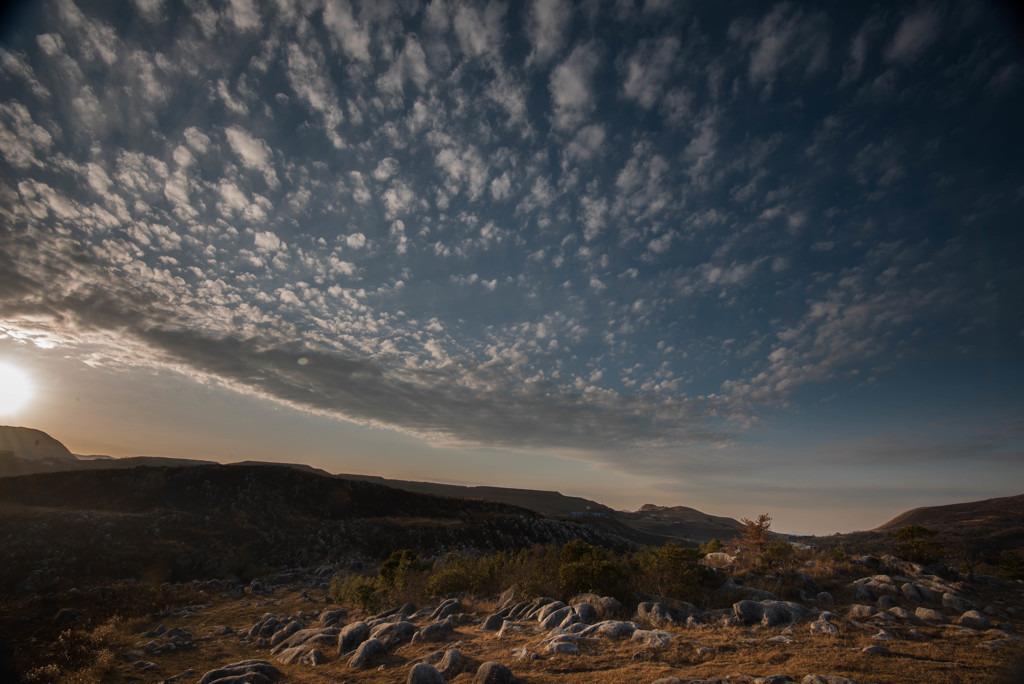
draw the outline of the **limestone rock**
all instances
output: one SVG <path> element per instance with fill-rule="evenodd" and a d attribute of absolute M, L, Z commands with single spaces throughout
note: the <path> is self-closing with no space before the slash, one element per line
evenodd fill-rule
<path fill-rule="evenodd" d="M 461 670 L 464 660 L 460 651 L 456 649 L 448 649 L 445 653 L 437 667 L 438 671 L 446 677 L 456 674 Z"/>
<path fill-rule="evenodd" d="M 510 669 L 501 664 L 493 661 L 489 661 L 480 665 L 474 678 L 471 684 L 513 684 L 517 681 Z"/>
<path fill-rule="evenodd" d="M 970 610 L 975 607 L 972 603 L 956 594 L 948 592 L 942 595 L 942 606 L 953 611 L 960 613 Z"/>
<path fill-rule="evenodd" d="M 942 613 L 936 610 L 923 607 L 920 607 L 915 610 L 916 617 L 927 622 L 944 623 L 942 624 L 949 623 L 949 619 Z"/>
<path fill-rule="evenodd" d="M 379 639 L 388 649 L 399 643 L 410 640 L 417 630 L 417 628 L 412 622 L 403 621 L 379 624 L 370 630 L 370 639 Z"/>
<path fill-rule="evenodd" d="M 733 609 L 735 616 L 745 624 L 750 625 L 759 623 L 763 626 L 770 627 L 787 623 L 795 622 L 803 618 L 807 613 L 807 609 L 798 603 L 779 601 L 755 601 L 745 600 L 734 604 Z"/>
<path fill-rule="evenodd" d="M 406 684 L 447 684 L 445 677 L 432 665 L 425 663 L 419 663 L 412 668 L 406 681 Z"/>
<path fill-rule="evenodd" d="M 959 624 L 965 627 L 981 630 L 987 629 L 992 625 L 987 617 L 982 613 L 976 610 L 971 610 L 963 613 L 959 619 Z"/>
<path fill-rule="evenodd" d="M 580 650 L 576 644 L 569 642 L 551 642 L 545 647 L 545 651 L 548 655 L 565 654 L 579 654 Z"/>
<path fill-rule="evenodd" d="M 847 614 L 848 618 L 853 619 L 864 619 L 870 617 L 878 612 L 876 608 L 870 605 L 856 604 L 849 607 Z"/>
<path fill-rule="evenodd" d="M 367 624 L 362 621 L 358 621 L 345 626 L 338 635 L 338 656 L 347 653 L 355 649 L 369 637 L 370 630 Z"/>
<path fill-rule="evenodd" d="M 216 681 L 230 677 L 258 674 L 264 676 L 267 680 L 272 680 L 282 676 L 281 671 L 275 666 L 264 660 L 247 660 L 234 663 L 208 672 L 200 679 L 200 684 L 211 684 Z"/>
<path fill-rule="evenodd" d="M 387 655 L 387 649 L 383 642 L 376 638 L 370 638 L 360 644 L 355 653 L 348 663 L 348 667 L 354 669 L 368 666 L 384 659 Z"/>

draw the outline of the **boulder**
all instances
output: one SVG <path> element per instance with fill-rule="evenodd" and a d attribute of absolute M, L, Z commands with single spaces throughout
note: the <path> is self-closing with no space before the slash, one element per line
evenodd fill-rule
<path fill-rule="evenodd" d="M 920 607 L 915 610 L 916 617 L 927 622 L 942 623 L 949 623 L 949 619 L 942 613 L 933 609 L 922 607 Z"/>
<path fill-rule="evenodd" d="M 379 639 L 388 649 L 399 643 L 410 640 L 417 631 L 417 627 L 413 623 L 405 621 L 398 621 L 400 622 L 383 623 L 376 626 L 371 629 L 370 634 L 370 639 Z"/>
<path fill-rule="evenodd" d="M 864 619 L 873 616 L 878 612 L 876 608 L 870 605 L 857 604 L 850 606 L 847 615 L 848 619 Z"/>
<path fill-rule="evenodd" d="M 723 552 L 714 552 L 706 555 L 699 561 L 701 564 L 718 568 L 728 568 L 736 561 L 735 557 Z"/>
<path fill-rule="evenodd" d="M 340 632 L 338 636 L 338 656 L 349 652 L 355 649 L 369 637 L 370 630 L 367 624 L 362 621 L 358 621 L 345 626 Z"/>
<path fill-rule="evenodd" d="M 379 661 L 384 659 L 387 655 L 387 649 L 383 642 L 375 638 L 370 638 L 360 644 L 355 653 L 348 663 L 348 667 L 354 669 L 372 665 Z"/>
<path fill-rule="evenodd" d="M 671 606 L 659 601 L 655 602 L 643 602 L 638 605 L 634 619 L 638 622 L 654 625 L 668 625 L 684 621 L 688 616 L 696 614 L 700 611 L 692 604 L 681 602 L 679 607 Z"/>
<path fill-rule="evenodd" d="M 458 673 L 462 668 L 464 660 L 460 651 L 456 649 L 448 649 L 445 653 L 437 667 L 438 671 L 443 675 L 448 677 Z"/>
<path fill-rule="evenodd" d="M 861 684 L 859 681 L 836 675 L 828 675 L 808 674 L 802 679 L 800 684 Z"/>
<path fill-rule="evenodd" d="M 581 602 L 573 605 L 573 610 L 578 622 L 589 624 L 595 621 L 598 617 L 598 613 L 594 605 L 588 602 Z"/>
<path fill-rule="evenodd" d="M 432 665 L 425 663 L 419 663 L 412 668 L 406 681 L 406 684 L 447 684 L 445 677 Z"/>
<path fill-rule="evenodd" d="M 516 679 L 511 670 L 502 664 L 492 661 L 488 661 L 480 665 L 471 684 L 514 684 Z"/>
<path fill-rule="evenodd" d="M 325 611 L 320 615 L 319 621 L 326 627 L 330 627 L 340 624 L 347 616 L 347 611 L 343 609 L 335 609 L 337 610 Z"/>
<path fill-rule="evenodd" d="M 904 583 L 900 588 L 901 593 L 907 600 L 919 603 L 924 601 L 923 597 L 917 586 L 912 583 Z"/>
<path fill-rule="evenodd" d="M 562 607 L 547 612 L 539 619 L 540 625 L 542 629 L 548 630 L 560 625 L 567 617 L 572 615 L 572 608 L 563 604 Z"/>
<path fill-rule="evenodd" d="M 579 654 L 580 650 L 576 644 L 569 642 L 554 642 L 546 644 L 545 651 L 548 655 L 567 654 Z"/>
<path fill-rule="evenodd" d="M 591 626 L 580 633 L 580 637 L 587 637 L 596 636 L 612 638 L 623 638 L 630 637 L 639 627 L 635 622 L 625 622 L 613 620 L 608 620 Z"/>
<path fill-rule="evenodd" d="M 632 642 L 637 642 L 646 647 L 661 647 L 666 646 L 671 642 L 673 635 L 669 632 L 661 630 L 635 630 L 630 638 Z"/>
<path fill-rule="evenodd" d="M 481 627 L 484 631 L 498 631 L 502 626 L 507 616 L 507 610 L 502 610 L 487 617 L 484 621 Z"/>
<path fill-rule="evenodd" d="M 959 619 L 959 625 L 966 627 L 981 630 L 987 630 L 991 625 L 989 619 L 982 613 L 976 610 L 971 610 L 963 613 Z"/>
<path fill-rule="evenodd" d="M 566 604 L 560 601 L 554 601 L 542 605 L 538 608 L 535 615 L 538 622 L 543 623 L 546 618 L 552 613 L 566 607 Z"/>
<path fill-rule="evenodd" d="M 960 613 L 973 609 L 974 607 L 973 603 L 956 594 L 947 592 L 942 595 L 942 606 L 950 610 Z"/>
<path fill-rule="evenodd" d="M 737 618 L 747 625 L 760 624 L 766 627 L 770 627 L 787 623 L 795 622 L 807 615 L 807 609 L 798 603 L 779 601 L 756 601 L 744 600 L 733 605 L 733 612 Z"/>
<path fill-rule="evenodd" d="M 833 605 L 835 602 L 834 596 L 830 592 L 824 591 L 818 593 L 816 597 L 817 602 L 823 605 Z"/>
<path fill-rule="evenodd" d="M 412 641 L 416 643 L 427 640 L 441 640 L 453 635 L 454 631 L 452 620 L 450 616 L 442 621 L 432 623 L 423 627 L 412 637 Z"/>
<path fill-rule="evenodd" d="M 231 677 L 258 674 L 272 680 L 282 676 L 282 672 L 275 666 L 264 660 L 246 660 L 224 666 L 208 672 L 201 677 L 200 684 L 210 684 L 220 679 Z"/>

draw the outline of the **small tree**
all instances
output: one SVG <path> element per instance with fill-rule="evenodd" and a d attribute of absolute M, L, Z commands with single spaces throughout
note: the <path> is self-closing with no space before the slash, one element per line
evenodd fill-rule
<path fill-rule="evenodd" d="M 772 517 L 765 513 L 758 516 L 757 520 L 742 519 L 743 528 L 737 541 L 741 551 L 748 555 L 756 557 L 762 553 L 768 543 Z"/>
<path fill-rule="evenodd" d="M 699 550 L 702 557 L 712 553 L 721 552 L 724 547 L 721 541 L 716 538 L 714 538 L 707 543 L 700 545 Z"/>

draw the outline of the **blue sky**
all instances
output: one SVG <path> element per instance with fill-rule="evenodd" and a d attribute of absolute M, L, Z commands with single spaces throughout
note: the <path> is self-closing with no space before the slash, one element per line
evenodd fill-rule
<path fill-rule="evenodd" d="M 36 378 L 38 394 L 20 415 L 6 419 L 49 431 L 76 451 L 305 461 L 339 472 L 557 489 L 623 507 L 684 504 L 727 516 L 774 512 L 780 530 L 826 532 L 871 527 L 912 506 L 1021 493 L 1023 403 L 1024 48 L 1010 16 L 980 2 L 899 3 L 441 2 L 135 0 L 25 3 L 8 15 L 0 44 L 0 357 Z"/>

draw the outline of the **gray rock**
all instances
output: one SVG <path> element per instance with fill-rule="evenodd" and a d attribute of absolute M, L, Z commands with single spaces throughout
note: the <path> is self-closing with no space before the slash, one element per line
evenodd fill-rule
<path fill-rule="evenodd" d="M 637 622 L 646 623 L 652 625 L 669 625 L 684 621 L 688 617 L 700 611 L 692 604 L 680 602 L 680 607 L 672 606 L 660 602 L 643 602 L 638 605 L 635 618 Z"/>
<path fill-rule="evenodd" d="M 584 637 L 598 636 L 612 638 L 624 638 L 629 637 L 640 627 L 635 623 L 609 620 L 590 626 L 579 634 Z"/>
<path fill-rule="evenodd" d="M 641 643 L 644 647 L 660 647 L 667 646 L 671 641 L 673 637 L 671 633 L 661 630 L 635 630 L 630 638 L 632 641 Z"/>
<path fill-rule="evenodd" d="M 502 626 L 506 618 L 505 611 L 503 610 L 488 616 L 484 621 L 481 628 L 485 631 L 498 631 Z"/>
<path fill-rule="evenodd" d="M 251 673 L 224 677 L 213 680 L 209 684 L 268 684 L 272 681 L 263 674 L 256 672 Z"/>
<path fill-rule="evenodd" d="M 412 668 L 406 681 L 406 684 L 447 684 L 445 677 L 432 665 L 425 663 L 419 663 Z"/>
<path fill-rule="evenodd" d="M 367 624 L 362 621 L 358 621 L 345 626 L 340 632 L 338 636 L 338 656 L 347 653 L 355 649 L 369 637 L 370 630 Z"/>
<path fill-rule="evenodd" d="M 245 660 L 218 668 L 205 673 L 201 679 L 199 684 L 210 684 L 215 681 L 229 677 L 259 674 L 270 680 L 276 679 L 282 675 L 281 671 L 275 666 L 264 660 Z"/>
<path fill-rule="evenodd" d="M 442 640 L 453 635 L 454 631 L 452 620 L 450 616 L 442 621 L 432 623 L 423 627 L 413 636 L 412 641 L 417 643 L 426 640 Z"/>
<path fill-rule="evenodd" d="M 878 609 L 882 610 L 886 610 L 893 607 L 897 605 L 895 600 L 892 596 L 884 595 L 879 597 L 875 604 Z"/>
<path fill-rule="evenodd" d="M 589 624 L 593 623 L 597 619 L 598 615 L 597 609 L 590 602 L 581 602 L 573 605 L 573 610 L 578 622 Z"/>
<path fill-rule="evenodd" d="M 536 654 L 526 647 L 524 647 L 517 649 L 512 650 L 512 657 L 516 660 L 529 660 L 531 661 L 536 659 Z"/>
<path fill-rule="evenodd" d="M 881 628 L 878 633 L 870 637 L 875 640 L 879 640 L 883 641 L 894 640 L 895 636 L 889 632 Z"/>
<path fill-rule="evenodd" d="M 866 654 L 877 655 L 891 655 L 891 651 L 887 647 L 878 645 L 865 646 L 867 647 L 862 648 L 861 652 Z"/>
<path fill-rule="evenodd" d="M 836 675 L 826 675 L 808 674 L 801 680 L 801 684 L 861 684 L 859 681 Z"/>
<path fill-rule="evenodd" d="M 715 590 L 715 595 L 720 598 L 726 598 L 732 596 L 741 596 L 748 600 L 757 601 L 774 600 L 778 600 L 777 596 L 770 592 L 753 588 L 738 584 L 734 580 L 730 578 Z"/>
<path fill-rule="evenodd" d="M 286 625 L 281 629 L 274 633 L 269 642 L 271 647 L 275 647 L 283 641 L 302 629 L 302 623 L 298 620 L 294 620 Z"/>
<path fill-rule="evenodd" d="M 299 645 L 283 649 L 277 653 L 277 658 L 278 662 L 287 665 L 297 662 L 303 657 L 310 648 L 303 645 Z"/>
<path fill-rule="evenodd" d="M 401 642 L 410 640 L 417 631 L 417 627 L 413 623 L 405 621 L 379 624 L 370 630 L 370 639 L 379 639 L 388 649 Z"/>
<path fill-rule="evenodd" d="M 337 610 L 326 611 L 320 615 L 320 622 L 326 627 L 334 626 L 341 623 L 347 616 L 347 611 L 343 609 L 335 609 Z"/>
<path fill-rule="evenodd" d="M 548 655 L 565 654 L 579 654 L 580 650 L 577 645 L 570 642 L 555 642 L 547 644 L 545 651 Z"/>
<path fill-rule="evenodd" d="M 901 593 L 907 600 L 919 603 L 924 601 L 923 597 L 917 586 L 912 583 L 904 583 L 900 588 Z"/>
<path fill-rule="evenodd" d="M 539 620 L 542 629 L 548 630 L 560 625 L 566 618 L 572 614 L 572 608 L 564 605 L 562 607 L 548 612 Z"/>
<path fill-rule="evenodd" d="M 448 649 L 445 653 L 437 667 L 440 673 L 446 677 L 451 676 L 459 672 L 462 668 L 464 660 L 460 651 L 456 649 Z"/>
<path fill-rule="evenodd" d="M 995 640 L 990 640 L 978 643 L 978 647 L 991 651 L 997 651 L 1007 647 L 1014 647 L 1019 641 L 1015 639 L 997 639 Z"/>
<path fill-rule="evenodd" d="M 941 624 L 949 623 L 949 619 L 942 613 L 936 610 L 919 606 L 915 611 L 916 617 L 927 622 L 943 623 Z"/>
<path fill-rule="evenodd" d="M 348 667 L 354 669 L 372 665 L 379 661 L 387 657 L 387 649 L 383 642 L 375 638 L 370 638 L 360 644 L 355 653 L 348 663 Z"/>
<path fill-rule="evenodd" d="M 905 608 L 900 606 L 895 606 L 890 608 L 889 608 L 887 612 L 894 617 L 902 619 L 916 619 L 916 615 Z"/>
<path fill-rule="evenodd" d="M 870 617 L 878 612 L 876 608 L 872 606 L 860 604 L 851 605 L 846 616 L 851 619 L 864 619 Z"/>
<path fill-rule="evenodd" d="M 735 561 L 735 557 L 723 552 L 714 552 L 706 555 L 699 561 L 701 564 L 718 568 L 729 568 Z"/>
<path fill-rule="evenodd" d="M 318 666 L 327 662 L 327 659 L 319 649 L 307 647 L 307 651 L 300 657 L 299 661 L 300 663 L 312 666 Z"/>
<path fill-rule="evenodd" d="M 867 601 L 872 601 L 876 600 L 875 594 L 864 584 L 858 581 L 852 584 L 854 595 L 856 600 Z"/>
<path fill-rule="evenodd" d="M 514 684 L 516 679 L 512 672 L 504 665 L 493 661 L 489 661 L 480 665 L 471 684 Z"/>
<path fill-rule="evenodd" d="M 985 630 L 989 628 L 991 624 L 987 617 L 982 613 L 976 610 L 971 610 L 963 613 L 959 619 L 959 624 L 965 627 L 981 630 Z"/>
<path fill-rule="evenodd" d="M 826 620 L 819 619 L 811 623 L 809 629 L 810 633 L 816 633 L 830 635 L 839 635 L 839 629 L 837 626 Z"/>
<path fill-rule="evenodd" d="M 974 607 L 973 603 L 956 594 L 947 592 L 942 595 L 942 606 L 953 611 L 960 613 L 970 610 Z"/>
<path fill-rule="evenodd" d="M 733 609 L 735 616 L 745 624 L 751 625 L 760 623 L 762 626 L 769 627 L 787 623 L 795 622 L 806 616 L 808 610 L 798 603 L 779 601 L 753 601 L 745 600 L 734 604 Z"/>
<path fill-rule="evenodd" d="M 566 607 L 566 604 L 560 601 L 552 601 L 554 602 L 547 603 L 539 607 L 536 612 L 536 618 L 539 623 L 541 623 L 552 613 Z"/>
<path fill-rule="evenodd" d="M 836 602 L 832 594 L 826 591 L 824 591 L 817 594 L 816 599 L 817 602 L 823 605 L 832 605 Z"/>

